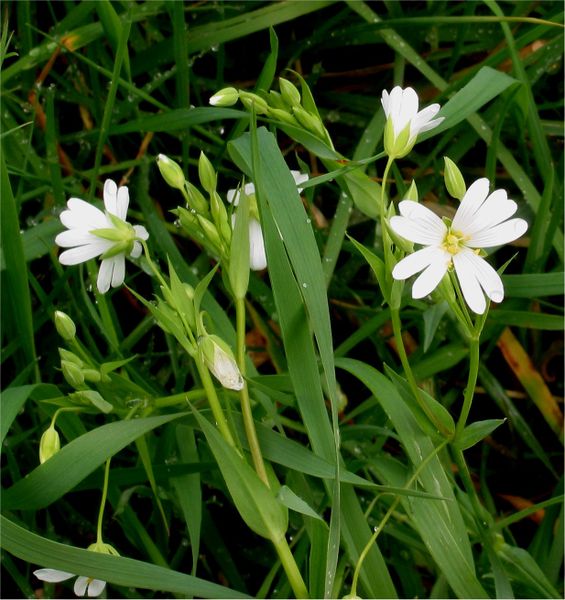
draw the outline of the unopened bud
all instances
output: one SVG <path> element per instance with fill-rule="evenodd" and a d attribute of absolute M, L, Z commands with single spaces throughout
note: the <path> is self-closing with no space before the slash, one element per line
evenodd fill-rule
<path fill-rule="evenodd" d="M 61 367 L 64 377 L 68 384 L 74 388 L 80 388 L 84 383 L 84 376 L 82 370 L 75 363 L 63 360 L 61 363 Z"/>
<path fill-rule="evenodd" d="M 291 107 L 300 105 L 301 101 L 301 96 L 299 90 L 289 81 L 281 77 L 279 80 L 279 84 L 281 92 L 282 99 Z"/>
<path fill-rule="evenodd" d="M 201 184 L 204 189 L 211 195 L 216 189 L 217 178 L 216 173 L 211 162 L 202 151 L 201 151 L 198 163 L 198 171 Z"/>
<path fill-rule="evenodd" d="M 227 87 L 222 89 L 217 92 L 209 99 L 209 103 L 213 106 L 220 106 L 225 107 L 234 105 L 239 99 L 239 94 L 238 90 L 232 87 Z"/>
<path fill-rule="evenodd" d="M 39 458 L 41 465 L 60 450 L 60 436 L 52 424 L 42 435 L 39 447 Z"/>
<path fill-rule="evenodd" d="M 86 368 L 88 369 L 83 369 L 82 373 L 84 377 L 85 381 L 90 381 L 88 382 L 96 383 L 100 382 L 101 378 L 101 374 L 98 370 L 92 369 L 90 369 Z"/>
<path fill-rule="evenodd" d="M 447 157 L 444 157 L 445 166 L 444 177 L 445 184 L 448 192 L 451 196 L 461 201 L 466 193 L 466 186 L 462 175 L 458 167 L 452 160 Z"/>
<path fill-rule="evenodd" d="M 314 116 L 300 106 L 293 106 L 293 113 L 298 122 L 304 127 L 310 131 L 314 133 L 319 137 L 324 138 L 325 134 L 324 127 L 316 116 Z"/>
<path fill-rule="evenodd" d="M 206 366 L 221 384 L 225 388 L 238 391 L 243 388 L 244 382 L 234 357 L 233 353 L 227 344 L 218 336 L 206 334 L 199 339 L 199 350 Z"/>
<path fill-rule="evenodd" d="M 54 316 L 54 321 L 56 329 L 59 334 L 63 339 L 67 341 L 71 341 L 75 338 L 76 332 L 76 327 L 72 319 L 65 313 L 61 311 L 55 311 Z"/>
<path fill-rule="evenodd" d="M 63 348 L 58 348 L 59 354 L 62 361 L 67 361 L 73 363 L 79 367 L 82 367 L 84 364 L 82 360 L 75 354 Z"/>
<path fill-rule="evenodd" d="M 245 107 L 250 111 L 254 106 L 255 114 L 267 114 L 269 111 L 269 107 L 265 100 L 256 94 L 251 93 L 247 92 L 240 92 L 240 98 Z"/>
<path fill-rule="evenodd" d="M 182 169 L 178 163 L 163 154 L 159 154 L 157 158 L 157 164 L 162 176 L 168 185 L 176 189 L 183 190 L 185 183 L 185 178 Z"/>

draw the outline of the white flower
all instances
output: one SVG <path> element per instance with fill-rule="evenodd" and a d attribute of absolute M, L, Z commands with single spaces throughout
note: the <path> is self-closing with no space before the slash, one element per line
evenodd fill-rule
<path fill-rule="evenodd" d="M 414 89 L 410 87 L 403 89 L 397 85 L 390 93 L 383 89 L 381 101 L 387 120 L 384 139 L 385 149 L 388 155 L 395 158 L 400 158 L 406 155 L 413 148 L 418 134 L 433 129 L 445 119 L 441 118 L 433 119 L 440 109 L 440 104 L 433 104 L 418 112 L 419 102 L 418 96 Z"/>
<path fill-rule="evenodd" d="M 390 225 L 394 232 L 406 239 L 426 247 L 407 256 L 394 267 L 392 275 L 395 279 L 403 280 L 423 270 L 414 283 L 411 294 L 415 298 L 421 298 L 431 293 L 440 282 L 450 266 L 454 267 L 465 301 L 476 314 L 483 314 L 486 308 L 485 293 L 493 302 L 501 302 L 504 297 L 503 285 L 498 273 L 479 255 L 479 249 L 499 246 L 515 240 L 524 234 L 527 228 L 527 222 L 519 218 L 508 219 L 517 211 L 517 204 L 508 198 L 505 190 L 497 190 L 489 195 L 489 179 L 483 178 L 474 182 L 466 192 L 451 224 L 447 225 L 434 213 L 422 205 L 412 201 L 399 202 L 399 210 L 402 216 L 391 217 Z"/>
<path fill-rule="evenodd" d="M 102 258 L 97 281 L 98 290 L 102 293 L 106 293 L 110 287 L 118 287 L 123 283 L 125 275 L 125 256 L 137 258 L 141 255 L 142 247 L 138 240 L 147 240 L 149 235 L 145 227 L 138 225 L 132 226 L 126 220 L 129 198 L 128 188 L 124 186 L 118 188 L 115 182 L 109 179 L 104 183 L 104 198 L 105 212 L 78 198 L 70 198 L 67 204 L 68 210 L 61 212 L 60 219 L 67 230 L 57 235 L 54 242 L 61 247 L 70 249 L 61 253 L 58 260 L 64 265 L 75 265 L 99 256 Z"/>
<path fill-rule="evenodd" d="M 218 380 L 224 388 L 240 391 L 243 388 L 244 382 L 236 361 L 230 348 L 222 339 L 215 335 L 204 335 L 199 340 L 199 348 L 204 361 L 207 367 Z"/>
<path fill-rule="evenodd" d="M 258 216 L 258 212 L 254 198 L 255 194 L 255 188 L 253 183 L 246 183 L 243 189 L 246 196 L 252 199 L 250 208 L 249 227 L 250 263 L 250 268 L 257 271 L 267 268 L 267 261 L 264 242 L 264 238 Z M 230 189 L 227 193 L 227 201 L 238 207 L 239 201 L 240 190 Z M 297 185 L 301 184 L 308 180 L 308 175 L 292 169 L 291 173 Z M 235 222 L 235 215 L 232 215 L 232 228 Z M 302 193 L 302 188 L 298 187 L 298 192 Z"/>
<path fill-rule="evenodd" d="M 76 577 L 77 578 L 74 584 L 74 593 L 78 596 L 84 596 L 86 592 L 90 598 L 97 597 L 101 595 L 107 583 L 104 581 L 83 576 L 76 576 L 75 574 L 47 568 L 34 571 L 34 575 L 39 579 L 46 582 L 57 583 Z"/>

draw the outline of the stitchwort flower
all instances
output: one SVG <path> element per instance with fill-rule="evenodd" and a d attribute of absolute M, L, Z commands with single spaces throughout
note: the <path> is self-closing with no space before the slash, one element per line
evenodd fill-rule
<path fill-rule="evenodd" d="M 250 200 L 249 235 L 250 257 L 250 268 L 253 270 L 262 270 L 266 268 L 267 262 L 263 235 L 259 219 L 258 209 L 255 198 L 255 188 L 253 183 L 246 183 L 243 189 L 244 193 Z M 227 193 L 227 201 L 238 207 L 240 190 L 230 189 Z M 292 169 L 291 173 L 297 185 L 301 184 L 308 180 L 308 175 Z M 232 217 L 232 227 L 235 221 L 235 214 Z M 298 187 L 298 192 L 301 193 L 302 188 Z"/>
<path fill-rule="evenodd" d="M 432 129 L 439 125 L 444 120 L 442 117 L 433 119 L 440 109 L 440 104 L 433 104 L 418 112 L 419 102 L 418 95 L 412 87 L 404 89 L 396 85 L 390 93 L 383 89 L 381 101 L 387 120 L 385 128 L 384 139 L 385 150 L 390 158 L 401 158 L 407 155 L 414 145 L 419 134 Z"/>
<path fill-rule="evenodd" d="M 145 227 L 138 225 L 133 226 L 126 221 L 129 199 L 128 187 L 118 187 L 115 182 L 109 179 L 104 183 L 104 212 L 85 201 L 78 198 L 70 198 L 67 204 L 68 210 L 61 212 L 60 219 L 67 230 L 57 235 L 54 242 L 61 247 L 70 248 L 60 254 L 59 259 L 62 265 L 75 265 L 99 256 L 102 258 L 97 280 L 98 291 L 105 294 L 111 287 L 118 287 L 123 283 L 125 275 L 125 257 L 139 258 L 143 248 L 138 240 L 147 240 L 149 235 Z"/>
<path fill-rule="evenodd" d="M 76 576 L 75 574 L 53 569 L 45 568 L 34 571 L 34 575 L 39 579 L 46 582 L 57 583 L 65 581 L 74 577 L 77 577 L 73 589 L 76 596 L 84 596 L 86 592 L 89 597 L 97 597 L 101 595 L 107 583 L 101 580 L 90 578 L 83 576 Z"/>
<path fill-rule="evenodd" d="M 501 302 L 505 296 L 501 276 L 479 255 L 480 249 L 503 245 L 522 236 L 528 227 L 526 221 L 519 218 L 508 219 L 517 211 L 517 204 L 508 198 L 505 190 L 497 190 L 489 194 L 489 179 L 481 178 L 473 183 L 466 192 L 452 222 L 447 224 L 430 210 L 420 204 L 410 201 L 399 202 L 400 216 L 393 216 L 390 221 L 390 226 L 396 234 L 408 240 L 426 246 L 396 263 L 392 274 L 395 279 L 404 280 L 417 273 L 422 272 L 413 284 L 412 298 L 422 298 L 433 291 L 450 268 L 454 267 L 465 301 L 476 314 L 483 314 L 486 308 L 485 293 L 493 302 Z"/>

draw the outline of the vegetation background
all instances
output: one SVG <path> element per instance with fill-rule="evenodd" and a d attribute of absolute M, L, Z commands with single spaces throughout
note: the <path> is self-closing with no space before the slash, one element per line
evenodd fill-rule
<path fill-rule="evenodd" d="M 45 401 L 68 393 L 56 348 L 63 345 L 51 322 L 55 310 L 64 310 L 75 320 L 82 343 L 98 362 L 131 358 L 122 375 L 161 403 L 153 406 L 162 426 L 143 436 L 143 447 L 116 443 L 109 433 L 97 443 L 120 450 L 112 463 L 105 536 L 123 555 L 146 563 L 123 563 L 108 594 L 121 597 L 163 597 L 189 589 L 197 596 L 215 596 L 226 591 L 188 586 L 180 572 L 255 596 L 286 597 L 291 591 L 268 543 L 248 530 L 236 512 L 202 435 L 183 445 L 177 438 L 190 427 L 173 422 L 175 396 L 194 386 L 193 367 L 124 286 L 106 299 L 93 296 L 89 269 L 60 267 L 53 239 L 62 228 L 57 217 L 69 197 L 98 199 L 104 178 L 110 177 L 130 186 L 132 220 L 148 225 L 153 255 L 164 263 L 166 255 L 189 282 L 206 275 L 213 262 L 177 225 L 171 211 L 182 199 L 164 184 L 154 161 L 159 152 L 178 160 L 190 180 L 196 182 L 198 154 L 204 150 L 218 171 L 222 195 L 242 178 L 226 151 L 227 143 L 246 130 L 246 112 L 208 107 L 209 96 L 227 85 L 252 91 L 263 68 L 277 55 L 274 73 L 293 79 L 290 68 L 306 78 L 336 147 L 345 157 L 360 159 L 380 150 L 384 120 L 380 102 L 381 91 L 399 84 L 416 88 L 423 104 L 444 103 L 487 67 L 483 88 L 501 89 L 459 124 L 420 144 L 392 170 L 399 194 L 416 178 L 421 201 L 449 214 L 454 209 L 443 185 L 443 155 L 457 162 L 468 184 L 483 175 L 514 198 L 530 225 L 527 237 L 497 254 L 497 266 L 514 256 L 505 273 L 506 301 L 491 311 L 482 341 L 480 375 L 471 420 L 506 418 L 506 423 L 466 453 L 475 484 L 501 535 L 511 547 L 528 551 L 532 560 L 512 556 L 505 568 L 517 597 L 562 596 L 563 524 L 562 495 L 563 307 L 563 6 L 562 2 L 433 1 L 335 2 L 327 0 L 277 2 L 47 1 L 2 2 L 2 215 L 2 481 L 5 488 L 2 567 L 4 597 L 62 597 L 71 591 L 42 585 L 32 575 L 33 565 L 53 551 L 46 539 L 85 549 L 94 540 L 104 458 L 78 460 L 72 469 L 47 472 L 26 485 L 24 477 L 38 466 L 38 441 L 56 407 Z M 307 191 L 306 205 L 324 263 L 336 357 L 355 358 L 379 368 L 400 368 L 376 280 L 344 232 L 379 252 L 375 224 L 344 198 L 331 180 Z M 466 379 L 466 346 L 448 320 L 422 303 L 407 302 L 402 311 L 405 339 L 418 380 L 455 415 Z M 379 484 L 385 478 L 378 465 L 406 463 L 400 439 L 373 395 L 350 374 L 338 372 L 344 397 L 340 418 L 342 449 L 347 469 Z M 297 445 L 308 447 L 308 437 L 288 387 L 279 321 L 268 274 L 253 274 L 248 301 L 248 345 L 261 382 L 277 401 L 277 422 Z M 407 507 L 400 504 L 378 541 L 399 597 L 461 596 L 411 521 Z M 302 490 L 325 517 L 330 501 L 303 455 L 304 472 L 284 461 L 276 466 L 279 478 Z M 290 533 L 299 565 L 315 579 L 311 526 L 303 515 L 292 513 Z M 326 172 L 319 158 L 280 132 L 277 139 L 291 169 L 307 166 L 313 176 Z M 105 415 L 64 415 L 58 420 L 64 445 L 113 419 Z M 371 528 L 378 524 L 393 500 L 362 487 L 355 490 Z M 471 521 L 467 522 L 480 580 L 489 594 L 501 597 Z M 348 592 L 354 565 L 344 552 L 337 565 L 336 594 Z M 142 269 L 130 268 L 127 283 L 149 298 L 155 285 Z M 219 278 L 211 285 L 217 313 L 233 317 Z M 367 173 L 379 182 L 384 164 L 369 163 Z M 256 419 L 270 426 L 274 417 L 258 406 Z M 37 536 L 18 540 L 8 522 Z M 362 595 L 371 596 L 371 582 L 364 578 Z M 146 460 L 152 465 L 153 481 L 148 480 Z M 149 563 L 172 571 L 150 571 Z M 133 391 L 123 404 L 137 400 Z"/>

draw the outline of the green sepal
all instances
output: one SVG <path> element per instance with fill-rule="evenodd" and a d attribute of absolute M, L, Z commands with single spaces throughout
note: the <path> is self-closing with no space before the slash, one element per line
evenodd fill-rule
<path fill-rule="evenodd" d="M 93 390 L 84 390 L 82 391 L 78 391 L 68 395 L 71 399 L 71 400 L 79 404 L 86 405 L 91 404 L 104 414 L 112 412 L 114 406 L 108 402 L 97 392 Z"/>
<path fill-rule="evenodd" d="M 249 221 L 249 199 L 243 190 L 239 197 L 239 203 L 236 210 L 236 215 L 230 249 L 229 269 L 228 270 L 230 285 L 235 298 L 242 299 L 245 297 L 248 287 L 249 282 L 250 260 Z"/>

